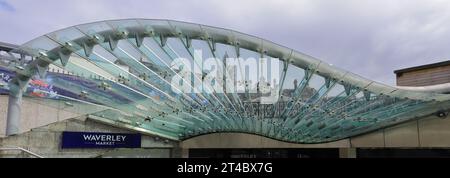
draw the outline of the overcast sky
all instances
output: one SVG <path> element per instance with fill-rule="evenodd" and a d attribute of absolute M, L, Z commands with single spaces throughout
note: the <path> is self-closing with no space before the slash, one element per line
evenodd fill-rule
<path fill-rule="evenodd" d="M 111 19 L 134 18 L 170 19 L 197 23 L 231 29 L 261 37 L 310 55 L 341 68 L 371 79 L 391 85 L 395 85 L 395 77 L 392 71 L 397 69 L 448 60 L 450 56 L 450 1 L 446 0 L 339 0 L 235 0 L 172 0 L 73 0 L 69 1 L 59 0 L 0 0 L 0 41 L 17 44 L 21 44 L 39 36 L 65 27 L 90 22 Z"/>

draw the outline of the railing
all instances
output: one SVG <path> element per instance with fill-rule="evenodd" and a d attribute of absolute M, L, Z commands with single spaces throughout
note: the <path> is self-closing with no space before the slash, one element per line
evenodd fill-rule
<path fill-rule="evenodd" d="M 21 147 L 14 146 L 11 146 L 7 147 L 0 147 L 0 151 L 18 150 L 19 151 L 23 152 L 38 158 L 44 158 L 44 157 L 37 154 Z"/>

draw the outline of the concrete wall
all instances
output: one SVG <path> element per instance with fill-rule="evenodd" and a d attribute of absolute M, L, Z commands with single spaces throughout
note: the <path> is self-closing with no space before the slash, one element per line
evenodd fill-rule
<path fill-rule="evenodd" d="M 397 148 L 450 148 L 450 116 L 447 116 L 447 118 L 439 118 L 435 116 L 431 116 L 429 117 L 388 128 L 375 132 L 367 134 L 357 137 L 351 139 L 351 147 L 369 147 L 378 148 L 382 147 Z"/>
<path fill-rule="evenodd" d="M 20 132 L 22 133 L 41 126 L 60 121 L 82 115 L 74 110 L 66 108 L 63 101 L 58 101 L 36 99 L 24 97 L 22 101 L 22 110 L 20 124 Z M 8 100 L 8 95 L 0 95 L 0 137 L 5 137 Z"/>
<path fill-rule="evenodd" d="M 364 148 L 450 148 L 450 115 L 445 118 L 439 118 L 435 116 L 431 116 L 422 119 L 409 122 L 380 130 L 374 132 L 351 138 L 322 144 L 299 144 L 287 143 L 268 138 L 250 134 L 238 133 L 217 133 L 199 136 L 181 142 L 180 145 L 183 149 L 196 148 L 353 148 L 357 147 Z"/>
<path fill-rule="evenodd" d="M 111 133 L 134 133 L 131 131 L 103 124 L 84 117 L 78 117 L 36 128 L 21 134 L 0 139 L 0 147 L 18 146 L 26 149 L 45 157 L 128 157 L 172 157 L 172 148 L 178 146 L 178 143 L 174 142 L 166 142 L 160 139 L 146 135 L 142 135 L 141 148 L 127 149 L 128 148 L 120 149 L 61 149 L 62 131 L 110 132 Z M 27 156 L 16 151 L 0 151 L 0 157 L 18 157 Z"/>
<path fill-rule="evenodd" d="M 180 143 L 180 146 L 185 149 L 192 148 L 331 148 L 329 147 L 338 148 L 342 148 L 349 147 L 349 140 L 347 139 L 342 140 L 334 142 L 319 144 L 302 144 L 288 143 L 256 135 L 249 134 L 243 133 L 215 133 L 213 134 L 209 134 L 196 137 L 186 140 Z"/>

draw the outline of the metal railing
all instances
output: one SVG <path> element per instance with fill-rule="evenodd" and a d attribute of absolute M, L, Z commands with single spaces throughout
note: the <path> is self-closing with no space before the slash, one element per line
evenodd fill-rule
<path fill-rule="evenodd" d="M 4 151 L 15 150 L 22 151 L 20 152 L 27 153 L 29 155 L 31 155 L 38 158 L 44 158 L 44 157 L 28 150 L 24 148 L 16 146 L 9 146 L 5 147 L 0 147 L 0 151 Z"/>

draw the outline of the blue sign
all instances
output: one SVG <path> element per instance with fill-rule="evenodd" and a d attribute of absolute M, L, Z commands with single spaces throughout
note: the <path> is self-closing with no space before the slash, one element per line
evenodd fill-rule
<path fill-rule="evenodd" d="M 110 133 L 86 132 L 62 132 L 62 148 L 141 148 L 141 135 L 139 134 Z"/>

